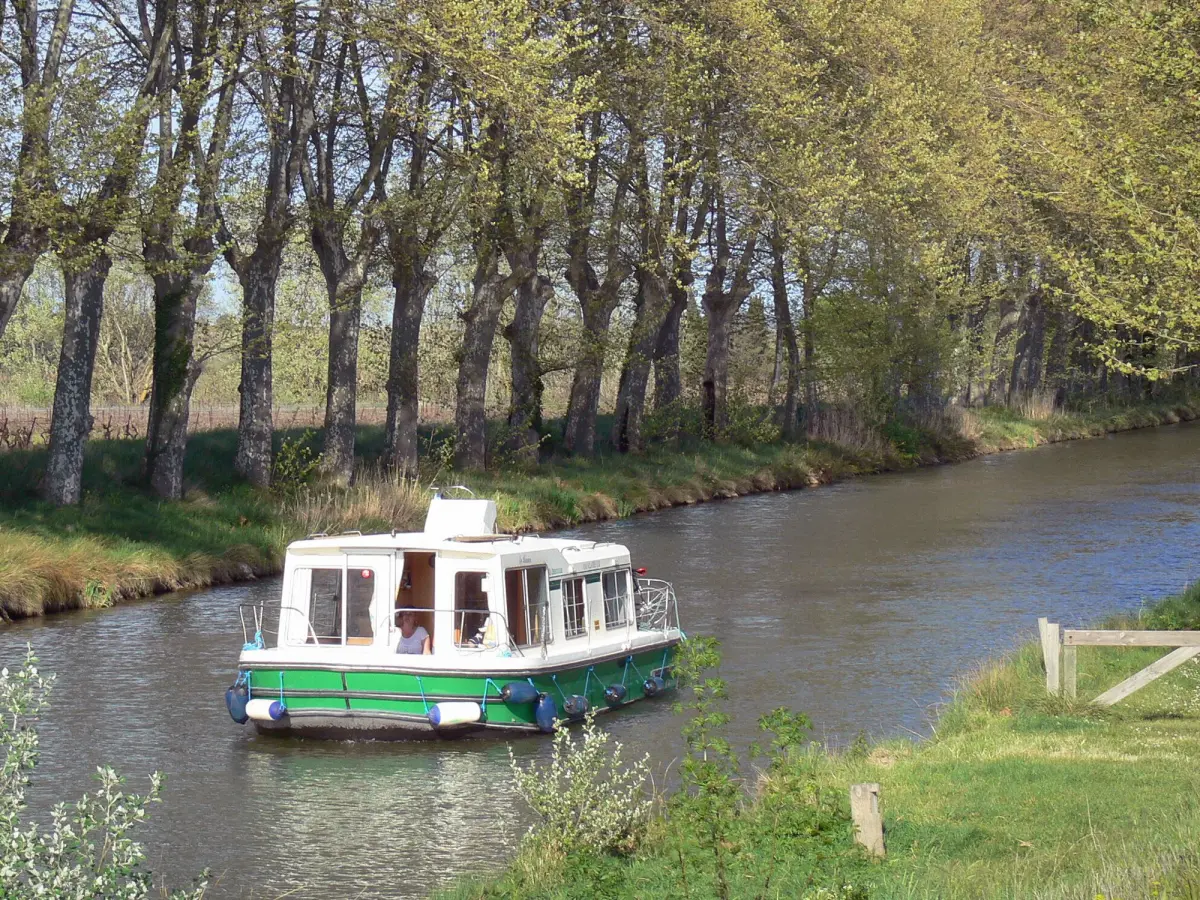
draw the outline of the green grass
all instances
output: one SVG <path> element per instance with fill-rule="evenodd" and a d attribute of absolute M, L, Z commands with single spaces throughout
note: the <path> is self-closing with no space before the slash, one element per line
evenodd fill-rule
<path fill-rule="evenodd" d="M 1048 443 L 1096 437 L 1109 433 L 1193 420 L 1200 415 L 1200 408 L 1188 397 L 1179 402 L 1160 402 L 1131 406 L 1100 406 L 1068 412 L 1054 412 L 1034 418 L 1005 406 L 984 407 L 970 413 L 976 420 L 974 439 L 981 452 L 1029 448 Z"/>
<path fill-rule="evenodd" d="M 426 489 L 392 479 L 374 463 L 384 443 L 380 427 L 363 427 L 358 431 L 363 467 L 355 487 L 343 492 L 316 485 L 283 495 L 241 485 L 232 473 L 236 435 L 232 430 L 200 433 L 191 437 L 185 469 L 186 498 L 179 502 L 162 502 L 140 489 L 141 440 L 93 440 L 86 448 L 83 503 L 61 510 L 40 502 L 36 491 L 46 455 L 41 449 L 0 453 L 0 617 L 23 617 L 66 609 L 107 604 L 155 593 L 278 572 L 287 542 L 314 531 L 419 529 L 429 497 Z M 553 435 L 540 465 L 503 464 L 487 473 L 454 474 L 436 469 L 442 435 L 425 431 L 424 484 L 467 481 L 474 490 L 497 500 L 502 529 L 540 531 L 671 506 L 766 491 L 812 486 L 858 475 L 963 459 L 983 453 L 1198 417 L 1200 405 L 1180 403 L 1027 419 L 1007 409 L 984 409 L 924 424 L 894 423 L 867 444 L 853 445 L 853 430 L 841 444 L 830 441 L 714 443 L 688 439 L 638 455 L 599 454 L 595 459 L 573 459 L 562 454 Z M 301 432 L 277 433 L 276 444 L 302 439 Z M 603 447 L 608 420 L 602 418 L 598 444 Z M 320 433 L 308 437 L 319 448 Z"/>
<path fill-rule="evenodd" d="M 737 813 L 730 812 L 730 897 L 1007 898 L 1195 898 L 1200 891 L 1200 663 L 1187 664 L 1107 711 L 1086 702 L 1166 651 L 1081 647 L 1079 661 L 1079 699 L 1070 701 L 1046 695 L 1039 647 L 1030 643 L 1009 658 L 989 663 L 964 681 L 938 720 L 934 737 L 925 741 L 897 740 L 836 754 L 811 746 L 754 781 Z M 678 818 L 661 820 L 636 857 L 555 859 L 527 844 L 509 870 L 489 881 L 463 882 L 447 895 L 454 897 L 716 897 L 713 860 L 704 855 L 701 826 Z M 850 783 L 880 782 L 888 852 L 885 862 L 868 861 L 852 844 L 844 805 L 814 817 L 814 805 L 846 796 Z M 1199 586 L 1110 627 L 1200 628 Z M 825 823 L 821 829 L 779 827 L 795 820 Z"/>

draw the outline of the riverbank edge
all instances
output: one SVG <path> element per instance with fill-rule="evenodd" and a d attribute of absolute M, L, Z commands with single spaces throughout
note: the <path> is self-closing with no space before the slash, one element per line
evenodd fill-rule
<path fill-rule="evenodd" d="M 645 455 L 556 461 L 533 468 L 514 468 L 470 477 L 479 494 L 497 500 L 500 529 L 515 532 L 547 531 L 708 501 L 833 484 L 849 478 L 959 462 L 988 455 L 1199 419 L 1200 402 L 1189 397 L 1182 401 L 1107 410 L 1098 414 L 1066 413 L 1035 421 L 1000 407 L 966 412 L 955 428 L 900 428 L 888 442 L 857 446 L 834 442 L 772 443 L 749 448 L 714 445 L 677 450 L 662 447 Z M 0 619 L 9 620 L 112 605 L 177 591 L 194 590 L 280 574 L 287 543 L 310 532 L 419 530 L 429 496 L 424 488 L 378 475 L 363 475 L 348 492 L 316 487 L 281 496 L 255 491 L 251 501 L 261 513 L 253 523 L 241 512 L 229 529 L 228 545 L 217 552 L 172 552 L 154 543 L 154 520 L 118 546 L 76 527 L 69 512 L 57 511 L 53 525 L 29 529 L 0 526 Z M 211 498 L 193 490 L 176 509 L 211 508 Z M 105 496 L 110 505 L 145 496 L 127 488 Z"/>
<path fill-rule="evenodd" d="M 1180 668 L 1111 708 L 1098 707 L 1086 699 L 1126 678 L 1164 653 L 1161 648 L 1080 648 L 1079 698 L 1048 695 L 1040 641 L 1023 639 L 1012 651 L 983 658 L 957 679 L 945 702 L 931 710 L 930 736 L 865 741 L 862 736 L 846 748 L 811 743 L 778 764 L 748 773 L 743 805 L 736 815 L 757 823 L 756 809 L 769 805 L 777 821 L 783 802 L 811 808 L 816 791 L 844 798 L 851 784 L 879 785 L 888 857 L 871 860 L 848 840 L 820 843 L 806 885 L 841 884 L 841 892 L 816 890 L 815 897 L 892 897 L 1067 898 L 1191 897 L 1200 885 L 1200 809 L 1191 799 L 1200 783 L 1190 766 L 1200 748 L 1200 707 L 1183 702 L 1163 704 L 1174 680 L 1200 686 L 1200 667 Z M 591 878 L 613 898 L 644 896 L 646 885 L 669 884 L 680 876 L 674 864 L 687 856 L 692 867 L 704 854 L 687 855 L 689 844 L 703 844 L 686 819 L 667 826 L 661 802 L 647 845 L 628 857 L 547 854 L 537 838 L 524 841 L 508 864 L 495 873 L 464 877 L 432 895 L 440 900 L 486 900 L 493 897 L 566 898 L 589 895 Z M 1192 630 L 1200 628 L 1200 581 L 1180 592 L 1105 618 L 1091 627 L 1124 630 Z M 1176 797 L 1130 777 L 1135 768 L 1147 782 L 1169 782 L 1187 768 L 1192 787 Z M 1089 777 L 1093 796 L 1078 796 L 1081 779 Z M 685 874 L 695 885 L 705 874 L 692 868 Z M 786 893 L 792 886 L 777 879 L 772 888 Z M 766 846 L 774 843 L 774 833 L 761 835 Z"/>

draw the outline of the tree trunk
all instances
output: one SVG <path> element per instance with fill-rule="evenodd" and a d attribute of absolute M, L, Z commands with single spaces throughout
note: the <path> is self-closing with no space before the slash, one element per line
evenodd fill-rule
<path fill-rule="evenodd" d="M 543 378 L 539 356 L 540 325 L 546 305 L 554 293 L 550 279 L 542 275 L 532 275 L 521 281 L 517 288 L 513 321 L 504 328 L 504 335 L 510 346 L 512 387 L 508 424 L 511 431 L 512 450 L 533 448 L 534 454 L 541 439 Z M 537 268 L 535 262 L 527 267 L 531 273 Z"/>
<path fill-rule="evenodd" d="M 104 284 L 112 261 L 106 252 L 101 251 L 93 260 L 77 269 L 68 264 L 65 273 L 64 329 L 54 399 L 47 466 L 42 486 L 43 496 L 47 501 L 60 506 L 80 503 L 84 448 L 93 423 L 90 413 L 90 397 L 95 358 L 103 309 Z"/>
<path fill-rule="evenodd" d="M 499 275 L 494 260 L 477 273 L 473 283 L 473 297 L 471 306 L 463 315 L 465 326 L 456 390 L 456 430 L 455 467 L 461 470 L 484 469 L 486 462 L 486 390 L 490 357 L 499 318 L 507 293 L 503 276 Z"/>
<path fill-rule="evenodd" d="M 409 478 L 416 478 L 418 471 L 419 377 L 418 353 L 420 332 L 426 297 L 431 286 L 423 270 L 423 266 L 411 252 L 406 251 L 394 256 L 392 280 L 395 295 L 387 388 L 388 400 L 384 455 L 385 465 Z"/>
<path fill-rule="evenodd" d="M 680 372 L 680 330 L 682 317 L 687 308 L 688 291 L 683 286 L 672 283 L 670 287 L 671 304 L 659 330 L 654 351 L 655 399 L 655 411 L 667 410 L 679 402 L 682 393 L 682 386 Z"/>
<path fill-rule="evenodd" d="M 1015 329 L 1019 319 L 1018 303 L 1007 289 L 1001 296 L 999 304 L 999 323 L 994 341 L 991 367 L 991 378 L 987 393 L 987 403 L 993 403 L 1007 394 L 1006 376 L 1008 367 L 1004 358 L 1006 344 Z"/>
<path fill-rule="evenodd" d="M 155 338 L 152 368 L 153 374 L 149 408 L 145 457 L 146 478 L 151 489 L 157 496 L 167 499 L 180 499 L 183 493 L 183 474 L 191 393 L 200 371 L 193 358 L 196 307 L 202 284 L 198 278 L 162 274 L 154 277 L 155 295 Z"/>
<path fill-rule="evenodd" d="M 785 356 L 785 339 L 778 320 L 776 319 L 774 331 L 774 348 L 771 377 L 769 381 L 767 399 L 768 405 L 773 406 L 776 402 L 779 386 L 783 379 L 783 367 Z"/>
<path fill-rule="evenodd" d="M 584 341 L 576 365 L 571 388 L 564 436 L 566 449 L 574 455 L 589 456 L 594 455 L 596 424 L 607 345 L 607 337 L 614 305 L 606 298 L 593 298 L 583 303 L 585 332 Z"/>
<path fill-rule="evenodd" d="M 266 487 L 271 484 L 273 455 L 272 446 L 273 423 L 272 418 L 272 340 L 276 285 L 282 261 L 283 245 L 260 243 L 239 275 L 243 296 L 241 356 L 240 408 L 235 470 L 255 486 Z"/>
<path fill-rule="evenodd" d="M 707 333 L 707 345 L 702 390 L 703 418 L 706 437 L 715 438 L 723 432 L 728 423 L 727 389 L 730 358 L 732 323 L 739 304 L 727 302 L 706 303 Z"/>
<path fill-rule="evenodd" d="M 1020 314 L 1018 326 L 1018 335 L 1006 400 L 1010 404 L 1019 396 L 1029 397 L 1041 387 L 1046 317 L 1045 303 L 1040 289 L 1035 289 L 1030 294 Z"/>
<path fill-rule="evenodd" d="M 644 447 L 642 431 L 650 369 L 662 323 L 668 304 L 665 278 L 660 274 L 640 268 L 637 274 L 636 310 L 628 349 L 620 378 L 611 440 L 614 448 L 623 453 L 640 451 Z"/>
<path fill-rule="evenodd" d="M 1054 329 L 1047 355 L 1045 378 L 1048 387 L 1054 390 L 1054 406 L 1061 408 L 1066 398 L 1067 388 L 1066 379 L 1074 325 L 1072 312 L 1049 309 L 1048 315 L 1052 320 Z"/>
<path fill-rule="evenodd" d="M 776 330 L 776 358 L 772 389 L 772 398 L 777 390 L 776 384 L 781 380 L 781 357 L 786 350 L 787 365 L 786 388 L 779 420 L 783 437 L 791 441 L 797 436 L 799 424 L 797 411 L 799 396 L 800 361 L 796 332 L 792 317 L 789 299 L 782 239 L 776 230 L 772 240 L 772 269 L 771 278 Z"/>
<path fill-rule="evenodd" d="M 976 398 L 975 391 L 975 382 L 979 374 L 977 366 L 982 357 L 983 351 L 983 335 L 982 331 L 990 304 L 989 298 L 985 297 L 968 312 L 966 319 L 967 328 L 968 360 L 966 376 L 966 383 L 963 396 L 963 405 L 969 407 L 973 405 Z"/>
<path fill-rule="evenodd" d="M 340 279 L 330 293 L 329 349 L 326 407 L 324 424 L 325 432 L 321 469 L 325 477 L 343 486 L 352 481 L 355 449 L 357 369 L 361 308 L 361 287 L 356 284 L 345 289 Z"/>
<path fill-rule="evenodd" d="M 24 285 L 32 273 L 34 264 L 27 264 L 25 259 L 12 260 L 12 270 L 0 272 L 0 337 L 2 337 L 10 320 L 19 302 Z"/>

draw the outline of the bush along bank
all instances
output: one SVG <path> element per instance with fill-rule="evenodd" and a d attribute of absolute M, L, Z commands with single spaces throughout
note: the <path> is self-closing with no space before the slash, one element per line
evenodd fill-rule
<path fill-rule="evenodd" d="M 1079 699 L 1048 696 L 1039 646 L 1031 642 L 1006 659 L 984 664 L 958 687 L 925 741 L 895 740 L 869 746 L 862 738 L 840 753 L 803 742 L 808 721 L 781 709 L 760 720 L 764 736 L 755 767 L 746 768 L 724 738 L 726 694 L 738 691 L 702 670 L 716 661 L 712 644 L 694 641 L 684 665 L 694 676 L 682 693 L 687 745 L 678 793 L 658 799 L 655 814 L 639 820 L 638 796 L 597 789 L 605 815 L 582 819 L 565 807 L 579 799 L 558 792 L 558 806 L 522 788 L 529 782 L 551 784 L 553 772 L 519 771 L 515 783 L 542 823 L 524 841 L 511 867 L 492 879 L 460 883 L 447 898 L 727 898 L 1087 898 L 1091 900 L 1165 900 L 1200 897 L 1200 686 L 1200 663 L 1183 666 L 1108 710 L 1087 701 L 1149 663 L 1163 650 L 1079 647 Z M 888 849 L 885 860 L 870 859 L 853 841 L 847 798 L 851 783 L 879 782 Z M 1200 629 L 1200 585 L 1104 627 L 1159 629 Z M 595 841 L 596 829 L 577 830 L 579 821 L 625 822 L 622 842 Z M 592 759 L 593 780 L 608 780 L 609 767 Z"/>
<path fill-rule="evenodd" d="M 432 484 L 467 482 L 477 493 L 496 499 L 502 529 L 541 531 L 667 507 L 760 492 L 815 486 L 854 476 L 962 460 L 986 453 L 1198 418 L 1200 403 L 1186 402 L 1033 417 L 1007 408 L 983 408 L 866 430 L 851 417 L 825 416 L 811 440 L 795 443 L 781 441 L 766 428 L 753 429 L 724 443 L 682 440 L 637 454 L 573 458 L 550 453 L 545 463 L 530 466 L 515 458 L 485 472 L 458 474 L 445 471 L 437 463 L 454 455 L 446 439 L 430 433 L 422 478 L 416 483 L 382 471 L 372 462 L 383 442 L 379 428 L 361 427 L 358 442 L 364 457 L 353 488 L 332 488 L 314 481 L 319 432 L 277 434 L 277 487 L 269 492 L 250 488 L 232 476 L 236 434 L 227 430 L 192 436 L 185 471 L 188 489 L 182 502 L 163 502 L 139 489 L 142 443 L 128 440 L 95 440 L 86 447 L 84 481 L 89 487 L 80 506 L 57 508 L 37 500 L 37 482 L 44 464 L 44 450 L 0 453 L 0 617 L 12 619 L 71 609 L 96 607 L 143 596 L 277 573 L 288 542 L 311 532 L 420 529 Z"/>

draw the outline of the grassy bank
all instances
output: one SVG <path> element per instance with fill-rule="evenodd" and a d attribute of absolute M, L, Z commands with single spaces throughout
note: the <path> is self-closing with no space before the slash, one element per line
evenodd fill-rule
<path fill-rule="evenodd" d="M 1078 701 L 1047 696 L 1039 646 L 1031 643 L 1008 658 L 988 664 L 966 679 L 937 719 L 934 737 L 922 742 L 900 740 L 833 753 L 811 745 L 770 764 L 743 781 L 743 792 L 722 815 L 726 897 L 892 898 L 1086 898 L 1092 900 L 1195 898 L 1200 890 L 1200 663 L 1189 663 L 1107 711 L 1086 702 L 1166 651 L 1080 647 Z M 556 855 L 528 841 L 509 871 L 492 881 L 459 885 L 451 897 L 706 897 L 722 895 L 707 822 L 688 816 L 686 805 L 666 804 L 669 813 L 656 821 L 633 856 Z M 880 782 L 888 852 L 887 861 L 871 862 L 853 845 L 846 806 L 848 785 L 859 782 Z M 1200 586 L 1129 617 L 1108 623 L 1111 627 L 1200 628 Z M 737 684 L 729 686 L 732 704 L 738 697 Z"/>
<path fill-rule="evenodd" d="M 186 468 L 187 494 L 181 502 L 161 502 L 138 489 L 141 441 L 91 440 L 85 456 L 85 499 L 80 507 L 59 510 L 37 501 L 37 482 L 44 464 L 43 449 L 0 454 L 0 616 L 16 618 L 81 607 L 102 606 L 126 599 L 277 572 L 288 541 L 316 531 L 419 529 L 428 500 L 428 490 L 387 476 L 372 461 L 379 453 L 383 439 L 379 427 L 360 428 L 359 446 L 365 460 L 356 487 L 344 492 L 309 484 L 283 492 L 255 491 L 233 478 L 234 432 L 216 430 L 191 436 Z M 984 409 L 919 425 L 895 423 L 877 433 L 831 426 L 822 440 L 799 443 L 717 444 L 688 441 L 635 456 L 604 455 L 588 461 L 554 455 L 535 467 L 508 464 L 490 472 L 458 475 L 439 470 L 433 461 L 441 455 L 436 435 L 427 435 L 430 452 L 424 483 L 466 480 L 475 491 L 497 499 L 502 529 L 537 531 L 723 497 L 824 484 L 851 476 L 966 459 L 980 454 L 1193 419 L 1200 415 L 1200 403 L 1185 402 L 1034 417 L 1007 409 Z M 280 433 L 276 445 L 299 440 L 298 433 Z M 311 444 L 319 446 L 320 434 L 309 433 Z"/>

